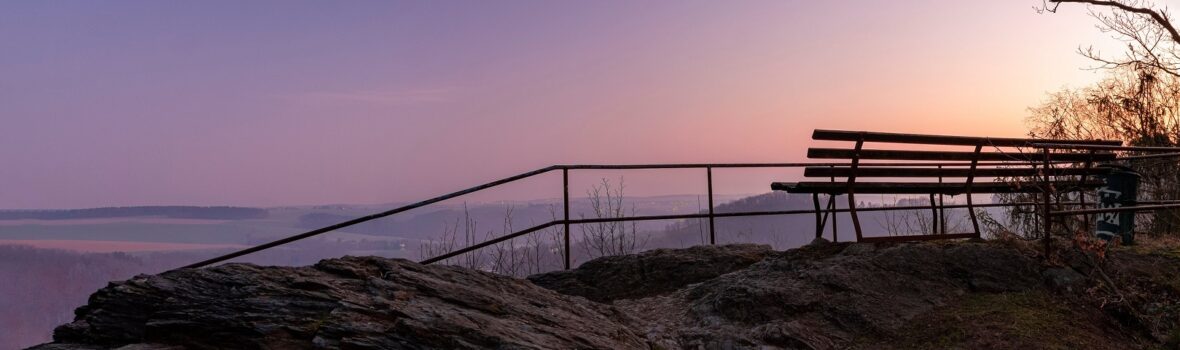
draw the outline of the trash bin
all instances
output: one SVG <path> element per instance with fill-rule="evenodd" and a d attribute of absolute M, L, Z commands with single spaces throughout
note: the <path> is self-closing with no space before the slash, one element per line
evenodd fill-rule
<path fill-rule="evenodd" d="M 1141 175 L 1127 167 L 1112 165 L 1101 165 L 1105 167 L 1112 168 L 1111 172 L 1104 176 L 1105 185 L 1097 189 L 1097 208 L 1115 208 L 1135 205 L 1137 201 L 1137 190 Z M 1122 244 L 1132 244 L 1135 216 L 1134 212 L 1118 212 L 1100 213 L 1096 215 L 1095 235 L 1107 241 L 1122 236 Z"/>

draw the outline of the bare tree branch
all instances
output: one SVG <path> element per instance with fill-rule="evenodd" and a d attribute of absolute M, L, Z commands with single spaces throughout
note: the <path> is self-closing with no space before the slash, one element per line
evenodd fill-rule
<path fill-rule="evenodd" d="M 1056 5 L 1052 8 L 1044 8 L 1050 12 L 1056 12 L 1057 7 L 1062 3 L 1081 3 L 1100 6 L 1107 6 L 1116 8 L 1123 11 L 1144 15 L 1149 17 L 1157 24 L 1168 32 L 1174 42 L 1180 42 L 1180 33 L 1171 23 L 1169 18 L 1165 12 L 1159 11 L 1144 7 L 1136 7 L 1117 1 L 1091 0 L 1049 0 L 1047 1 Z"/>
<path fill-rule="evenodd" d="M 1099 21 L 1098 29 L 1105 33 L 1116 33 L 1115 39 L 1126 42 L 1125 57 L 1114 59 L 1103 56 L 1092 47 L 1083 48 L 1079 47 L 1078 53 L 1098 63 L 1097 69 L 1116 69 L 1126 67 L 1137 69 L 1155 69 L 1170 75 L 1180 77 L 1180 32 L 1172 24 L 1166 9 L 1155 10 L 1145 5 L 1149 2 L 1137 0 L 1042 0 L 1042 6 L 1035 9 L 1039 12 L 1056 12 L 1062 3 L 1076 3 L 1090 5 L 1089 14 Z M 1101 7 L 1111 8 L 1110 14 L 1094 9 Z"/>

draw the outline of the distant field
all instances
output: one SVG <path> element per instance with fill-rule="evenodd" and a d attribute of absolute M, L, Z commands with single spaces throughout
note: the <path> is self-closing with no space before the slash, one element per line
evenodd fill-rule
<path fill-rule="evenodd" d="M 264 222 L 239 221 L 211 224 L 189 224 L 125 221 L 109 223 L 91 223 L 62 224 L 76 220 L 68 220 L 52 225 L 33 224 L 19 225 L 0 225 L 0 240 L 76 240 L 99 241 L 129 241 L 206 244 L 246 244 L 253 240 L 270 238 L 298 233 L 299 229 L 293 227 Z"/>
<path fill-rule="evenodd" d="M 79 240 L 0 240 L 0 245 L 18 245 L 44 249 L 57 249 L 77 252 L 94 253 L 125 252 L 152 252 L 218 249 L 238 249 L 246 247 L 245 245 L 227 244 L 201 244 L 179 243 L 143 242 L 116 241 Z"/>
<path fill-rule="evenodd" d="M 357 206 L 343 205 L 265 208 L 203 207 L 176 206 L 170 207 L 122 207 L 58 210 L 0 210 L 0 242 L 19 242 L 24 245 L 84 252 L 183 250 L 250 246 L 381 211 L 395 205 Z M 554 213 L 550 212 L 560 201 L 550 200 L 472 203 L 465 207 L 463 203 L 438 204 L 378 220 L 342 229 L 317 237 L 321 241 L 350 246 L 339 248 L 348 250 L 387 249 L 404 249 L 407 244 L 415 249 L 425 240 L 434 239 L 447 228 L 462 229 L 456 226 L 469 215 L 475 232 L 481 238 L 493 234 L 503 234 L 506 209 L 512 207 L 512 226 L 517 229 L 552 220 Z M 628 206 L 635 205 L 634 215 L 659 215 L 692 213 L 700 210 L 698 196 L 628 197 Z M 586 198 L 573 198 L 571 202 L 571 217 L 594 215 Z M 638 222 L 638 228 L 643 231 L 661 231 L 669 222 Z M 739 197 L 718 195 L 718 203 Z"/>
<path fill-rule="evenodd" d="M 167 217 L 119 217 L 117 218 L 101 218 L 79 219 L 56 220 L 38 219 L 28 219 L 0 220 L 0 226 L 42 225 L 74 225 L 97 224 L 131 223 L 172 224 L 217 224 L 229 222 L 231 220 L 211 219 L 171 218 Z"/>
<path fill-rule="evenodd" d="M 61 220 L 107 218 L 128 217 L 162 217 L 179 218 L 236 220 L 265 218 L 268 214 L 267 209 L 257 208 L 218 206 L 211 207 L 191 206 L 136 206 L 132 207 L 109 207 L 72 209 L 0 210 L 0 220 L 40 219 L 45 220 Z"/>

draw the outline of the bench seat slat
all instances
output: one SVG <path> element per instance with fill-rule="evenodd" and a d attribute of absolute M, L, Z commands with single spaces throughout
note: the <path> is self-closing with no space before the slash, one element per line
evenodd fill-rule
<path fill-rule="evenodd" d="M 827 167 L 811 166 L 804 169 L 804 177 L 848 177 L 854 173 L 857 177 L 894 177 L 898 178 L 917 177 L 967 177 L 971 170 L 967 168 L 938 168 L 928 167 L 922 168 L 900 167 L 859 167 L 854 171 L 849 167 Z M 975 169 L 974 176 L 978 178 L 1001 177 L 1013 177 L 1036 176 L 1041 174 L 1042 169 L 1027 167 L 1016 167 L 1014 168 L 983 168 Z M 1101 175 L 1110 173 L 1111 168 L 1103 167 L 1094 167 L 1090 168 L 1054 168 L 1049 171 L 1052 176 Z"/>
<path fill-rule="evenodd" d="M 1044 155 L 1040 153 L 1002 152 L 980 152 L 977 156 L 974 152 L 960 151 L 930 151 L 863 149 L 858 152 L 850 149 L 824 148 L 810 148 L 807 154 L 808 158 L 817 159 L 852 159 L 854 155 L 859 154 L 859 159 L 888 160 L 937 161 L 969 161 L 975 159 L 982 161 L 1033 161 L 1038 162 L 1044 160 Z M 1092 160 L 1098 162 L 1115 160 L 1116 154 L 1105 152 L 1092 154 L 1080 153 L 1050 153 L 1050 161 L 1081 161 Z"/>
<path fill-rule="evenodd" d="M 1123 142 L 1116 140 L 1067 140 L 982 137 L 937 135 L 873 132 L 815 129 L 812 136 L 812 140 L 843 141 L 855 141 L 862 139 L 867 142 L 949 145 L 971 146 L 978 145 L 1004 147 L 1024 147 L 1036 143 L 1052 143 L 1120 146 Z"/>
<path fill-rule="evenodd" d="M 927 182 L 857 182 L 852 185 L 853 191 L 858 194 L 937 194 L 957 195 L 965 193 L 967 189 L 966 182 L 931 183 Z M 780 190 L 792 193 L 846 194 L 850 185 L 846 182 L 776 182 L 771 185 L 772 190 Z M 971 193 L 1040 193 L 1042 182 L 982 182 L 972 184 Z M 1058 191 L 1071 188 L 1088 188 L 1101 186 L 1105 182 L 1098 180 L 1092 180 L 1084 182 L 1070 181 L 1055 181 L 1051 183 Z"/>

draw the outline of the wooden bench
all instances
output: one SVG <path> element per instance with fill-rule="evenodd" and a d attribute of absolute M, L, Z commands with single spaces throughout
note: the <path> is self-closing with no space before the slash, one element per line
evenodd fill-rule
<path fill-rule="evenodd" d="M 777 182 L 772 184 L 772 189 L 795 193 L 811 194 L 816 212 L 816 237 L 821 236 L 829 214 L 837 212 L 834 196 L 847 195 L 848 209 L 858 241 L 898 241 L 981 237 L 971 193 L 1044 193 L 1047 204 L 1049 192 L 1065 192 L 1091 189 L 1102 185 L 1102 180 L 1091 177 L 1109 172 L 1109 168 L 1095 167 L 1095 163 L 1114 161 L 1116 155 L 1110 152 L 1096 151 L 1079 152 L 1056 148 L 1045 144 L 1074 145 L 1121 145 L 1121 141 L 1099 140 L 1064 140 L 1017 138 L 999 138 L 829 130 L 815 130 L 811 139 L 822 141 L 846 141 L 854 144 L 847 148 L 808 148 L 808 158 L 848 160 L 836 165 L 806 167 L 803 175 L 808 178 L 826 178 L 827 181 Z M 929 194 L 933 214 L 932 234 L 873 237 L 863 237 L 857 212 L 855 194 Z M 966 205 L 973 229 L 971 233 L 947 233 L 945 220 L 939 225 L 939 218 L 944 216 L 943 196 L 966 194 Z M 820 194 L 829 195 L 826 209 L 820 209 Z M 930 149 L 956 147 L 970 149 L 958 151 Z M 869 143 L 884 145 L 873 148 L 864 147 Z M 905 145 L 918 149 L 898 149 Z M 839 239 L 833 229 L 833 240 Z M 964 180 L 951 182 L 947 178 Z M 1011 179 L 1007 181 L 996 181 L 1000 178 Z"/>

